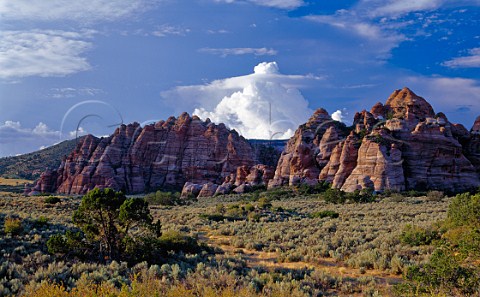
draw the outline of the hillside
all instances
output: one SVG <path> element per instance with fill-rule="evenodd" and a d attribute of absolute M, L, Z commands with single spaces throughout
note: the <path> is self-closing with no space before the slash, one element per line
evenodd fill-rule
<path fill-rule="evenodd" d="M 21 178 L 31 180 L 39 178 L 41 173 L 47 168 L 57 169 L 60 164 L 63 156 L 68 155 L 77 145 L 78 141 L 82 141 L 84 137 L 81 137 L 77 139 L 67 140 L 41 150 L 17 156 L 0 158 L 0 177 L 9 178 Z"/>

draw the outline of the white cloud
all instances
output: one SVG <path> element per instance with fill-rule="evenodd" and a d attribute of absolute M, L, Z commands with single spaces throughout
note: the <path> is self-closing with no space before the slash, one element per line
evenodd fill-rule
<path fill-rule="evenodd" d="M 205 85 L 183 86 L 164 92 L 161 95 L 164 101 L 176 108 L 178 112 L 195 109 L 193 113 L 204 119 L 208 117 L 215 122 L 223 122 L 229 127 L 237 130 L 241 134 L 248 138 L 258 138 L 269 139 L 274 133 L 273 138 L 286 138 L 292 135 L 296 128 L 307 120 L 312 113 L 308 106 L 307 100 L 303 97 L 298 88 L 309 84 L 314 80 L 319 80 L 323 78 L 310 75 L 287 75 L 281 74 L 276 62 L 264 62 L 257 65 L 254 69 L 254 73 L 248 75 L 217 80 Z M 269 115 L 271 110 L 271 122 Z"/>
<path fill-rule="evenodd" d="M 136 12 L 141 11 L 149 7 L 148 1 L 142 0 L 77 0 L 73 1 L 67 0 L 0 0 L 0 18 L 3 20 L 23 20 L 46 21 L 77 21 L 82 22 L 111 21 L 126 17 Z M 149 3 L 154 3 L 159 1 L 149 1 Z"/>
<path fill-rule="evenodd" d="M 264 47 L 262 48 L 205 48 L 199 49 L 199 52 L 212 54 L 217 55 L 221 55 L 219 56 L 225 57 L 229 55 L 241 55 L 252 54 L 256 56 L 274 55 L 278 54 L 276 50 L 270 48 L 270 49 Z"/>
<path fill-rule="evenodd" d="M 232 32 L 229 31 L 224 29 L 214 30 L 210 29 L 206 31 L 209 34 L 227 34 Z"/>
<path fill-rule="evenodd" d="M 68 135 L 69 135 L 69 138 L 73 138 L 81 136 L 88 134 L 86 130 L 82 127 L 80 127 L 82 126 L 78 127 L 78 129 L 74 131 L 70 131 Z"/>
<path fill-rule="evenodd" d="M 345 120 L 345 115 L 343 115 L 343 111 L 341 110 L 335 110 L 337 111 L 333 112 L 331 116 L 333 120 L 341 122 L 344 122 Z"/>
<path fill-rule="evenodd" d="M 459 57 L 453 59 L 442 63 L 442 65 L 447 67 L 454 68 L 476 68 L 480 67 L 480 47 L 478 48 L 474 48 L 469 50 L 469 56 Z"/>
<path fill-rule="evenodd" d="M 86 88 L 79 88 L 65 87 L 63 88 L 52 88 L 50 91 L 52 92 L 48 96 L 52 98 L 58 99 L 65 98 L 74 98 L 80 96 L 87 96 L 91 97 L 104 92 L 100 89 L 96 88 L 84 87 Z"/>
<path fill-rule="evenodd" d="M 184 36 L 191 31 L 190 29 L 181 27 L 179 26 L 174 26 L 166 24 L 162 25 L 163 26 L 158 27 L 158 29 L 153 32 L 152 31 L 152 35 L 159 37 L 165 37 L 170 35 L 183 36 Z"/>
<path fill-rule="evenodd" d="M 454 1 L 448 0 L 361 0 L 354 8 L 354 10 L 360 11 L 371 17 L 385 17 L 395 19 L 399 18 L 410 13 L 419 13 L 427 11 L 434 11 L 446 7 L 455 8 L 453 7 L 479 6 L 480 2 L 477 0 L 458 0 Z M 461 13 L 466 11 L 464 8 L 457 11 Z"/>
<path fill-rule="evenodd" d="M 29 128 L 23 127 L 19 121 L 10 121 L 10 120 L 0 124 L 0 157 L 9 156 L 31 152 L 50 146 L 66 139 L 61 137 L 61 132 L 50 129 L 45 123 L 40 122 L 33 128 Z M 68 139 L 71 139 L 77 136 L 85 135 L 87 132 L 81 127 L 76 131 L 68 132 Z"/>
<path fill-rule="evenodd" d="M 337 12 L 333 15 L 314 15 L 306 16 L 305 19 L 318 23 L 332 26 L 344 31 L 347 34 L 353 34 L 365 40 L 370 50 L 378 55 L 377 57 L 381 59 L 389 58 L 391 50 L 407 39 L 403 34 L 399 34 L 397 30 L 388 29 L 389 25 L 380 24 L 376 24 L 367 19 L 358 18 L 356 11 L 350 11 L 342 10 Z"/>
<path fill-rule="evenodd" d="M 283 9 L 294 9 L 302 6 L 306 3 L 302 0 L 245 0 L 215 0 L 216 2 L 235 3 L 244 2 L 248 2 L 261 6 L 271 7 Z"/>
<path fill-rule="evenodd" d="M 30 31 L 0 31 L 0 78 L 26 77 L 29 76 L 64 76 L 81 71 L 89 70 L 91 67 L 87 61 L 82 55 L 92 47 L 91 43 L 87 41 L 92 35 L 93 31 L 77 32 L 42 30 L 34 30 Z"/>
<path fill-rule="evenodd" d="M 439 8 L 446 0 L 397 0 L 383 1 L 383 0 L 376 3 L 381 3 L 380 6 L 375 9 L 373 9 L 372 14 L 376 16 L 397 16 L 410 13 L 411 12 L 421 11 L 432 10 Z M 363 2 L 368 5 L 372 5 L 371 0 L 367 1 Z"/>

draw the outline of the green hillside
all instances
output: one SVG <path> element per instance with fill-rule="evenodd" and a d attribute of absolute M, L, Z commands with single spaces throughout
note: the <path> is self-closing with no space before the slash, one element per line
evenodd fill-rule
<path fill-rule="evenodd" d="M 53 168 L 57 168 L 60 164 L 63 156 L 68 155 L 76 146 L 79 139 L 75 139 L 71 140 L 68 140 L 41 150 L 30 153 L 17 156 L 0 158 L 0 177 L 9 178 L 21 178 L 31 180 L 37 179 L 44 170 L 48 167 Z"/>

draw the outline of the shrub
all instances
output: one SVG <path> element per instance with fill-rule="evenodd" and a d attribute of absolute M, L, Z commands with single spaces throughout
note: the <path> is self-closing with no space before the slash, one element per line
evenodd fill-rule
<path fill-rule="evenodd" d="M 219 214 L 200 214 L 199 217 L 203 219 L 209 220 L 217 222 L 224 221 L 222 220 L 229 219 L 223 215 Z"/>
<path fill-rule="evenodd" d="M 244 216 L 244 212 L 243 208 L 240 208 L 240 206 L 236 204 L 228 207 L 226 212 L 225 215 L 233 219 L 238 219 L 243 217 Z"/>
<path fill-rule="evenodd" d="M 342 191 L 338 189 L 334 189 L 332 188 L 327 190 L 323 193 L 323 197 L 324 199 L 327 203 L 331 203 L 338 204 L 343 203 L 346 201 L 346 197 L 345 192 Z"/>
<path fill-rule="evenodd" d="M 244 204 L 243 209 L 247 212 L 253 212 L 255 209 L 254 205 L 253 205 L 249 203 L 245 205 Z"/>
<path fill-rule="evenodd" d="M 253 212 L 250 212 L 247 217 L 248 217 L 249 220 L 257 222 L 260 220 L 261 215 L 257 213 Z"/>
<path fill-rule="evenodd" d="M 471 268 L 463 267 L 455 256 L 450 251 L 442 249 L 437 249 L 432 255 L 429 263 L 422 265 L 416 265 L 408 267 L 405 278 L 417 285 L 417 289 L 421 293 L 425 292 L 431 294 L 441 292 L 447 293 L 452 296 L 467 295 L 471 295 L 477 292 L 480 281 L 477 272 Z"/>
<path fill-rule="evenodd" d="M 48 225 L 49 221 L 49 219 L 43 216 L 40 216 L 39 218 L 33 221 L 33 225 L 36 227 L 42 227 Z"/>
<path fill-rule="evenodd" d="M 258 207 L 262 209 L 264 209 L 271 208 L 272 206 L 272 202 L 271 204 L 272 199 L 267 197 L 263 197 L 258 200 Z"/>
<path fill-rule="evenodd" d="M 376 199 L 373 193 L 373 189 L 368 188 L 360 190 L 357 190 L 351 193 L 346 193 L 346 198 L 356 203 L 367 203 L 372 202 Z"/>
<path fill-rule="evenodd" d="M 403 194 L 397 193 L 392 193 L 390 197 L 391 201 L 396 202 L 404 202 L 405 200 L 405 196 L 401 195 Z"/>
<path fill-rule="evenodd" d="M 121 260 L 126 259 L 130 260 L 132 256 L 139 254 L 138 248 L 134 250 L 135 255 L 129 255 L 130 248 L 136 245 L 150 249 L 151 247 L 151 242 L 161 235 L 159 222 L 154 223 L 148 207 L 148 202 L 139 198 L 126 198 L 122 192 L 116 192 L 110 188 L 102 189 L 95 188 L 83 196 L 80 206 L 74 213 L 72 219 L 74 224 L 85 234 L 85 238 L 89 247 L 89 253 L 94 254 L 103 259 Z"/>
<path fill-rule="evenodd" d="M 82 240 L 84 235 L 80 232 L 74 232 L 68 229 L 64 235 L 60 234 L 55 234 L 51 236 L 47 241 L 47 249 L 49 253 L 54 254 L 68 254 L 66 253 L 77 254 L 83 247 Z"/>
<path fill-rule="evenodd" d="M 6 218 L 4 224 L 4 232 L 8 234 L 15 235 L 21 234 L 24 230 L 24 228 L 22 224 L 22 220 L 18 218 Z"/>
<path fill-rule="evenodd" d="M 432 201 L 441 201 L 445 196 L 443 192 L 439 191 L 429 191 L 427 194 L 427 200 Z"/>
<path fill-rule="evenodd" d="M 440 238 L 438 232 L 409 224 L 407 224 L 404 228 L 400 236 L 401 243 L 407 244 L 413 246 L 428 245 L 432 243 L 432 241 Z"/>
<path fill-rule="evenodd" d="M 323 210 L 325 211 L 315 212 L 310 214 L 310 217 L 313 218 L 324 218 L 328 217 L 333 218 L 337 218 L 339 217 L 339 213 L 336 212 L 331 210 Z"/>
<path fill-rule="evenodd" d="M 45 203 L 50 204 L 55 204 L 61 202 L 61 199 L 55 196 L 49 196 L 44 199 L 44 201 Z"/>
<path fill-rule="evenodd" d="M 458 227 L 463 226 L 480 227 L 480 220 L 478 219 L 480 216 L 480 194 L 472 195 L 465 193 L 464 194 L 460 194 L 455 197 L 450 204 L 447 216 L 447 222 L 448 227 Z"/>
<path fill-rule="evenodd" d="M 168 231 L 163 234 L 158 240 L 158 245 L 160 250 L 167 251 L 176 251 L 174 252 L 182 251 L 188 253 L 195 253 L 199 251 L 200 247 L 197 242 L 195 238 L 182 234 L 176 231 Z"/>
<path fill-rule="evenodd" d="M 149 204 L 153 205 L 157 205 L 172 206 L 180 203 L 180 193 L 176 192 L 175 193 L 169 192 L 156 191 L 155 193 L 151 193 L 145 196 L 145 199 Z"/>
<path fill-rule="evenodd" d="M 450 205 L 444 227 L 448 229 L 445 234 L 445 237 L 451 245 L 457 247 L 458 252 L 465 257 L 469 256 L 480 257 L 480 194 L 472 195 L 466 193 L 455 196 Z"/>
<path fill-rule="evenodd" d="M 407 197 L 419 197 L 427 195 L 425 191 L 411 190 L 409 191 L 403 192 L 402 194 Z"/>
<path fill-rule="evenodd" d="M 269 190 L 263 193 L 262 192 L 262 196 L 268 198 L 272 200 L 280 200 L 284 198 L 288 198 L 294 196 L 293 190 L 289 188 L 274 188 L 276 189 Z"/>
<path fill-rule="evenodd" d="M 67 245 L 67 242 L 65 238 L 62 234 L 55 234 L 51 236 L 50 237 L 47 242 L 47 248 L 49 253 L 54 254 L 60 253 L 62 254 L 68 252 L 69 248 Z"/>
<path fill-rule="evenodd" d="M 320 181 L 320 182 L 312 186 L 307 184 L 301 184 L 301 185 L 297 187 L 296 192 L 301 195 L 305 195 L 318 194 L 322 193 L 331 188 L 331 184 L 325 181 Z"/>
<path fill-rule="evenodd" d="M 217 204 L 215 207 L 215 209 L 216 213 L 224 215 L 222 214 L 225 214 L 226 210 L 225 206 L 223 205 L 225 204 Z"/>

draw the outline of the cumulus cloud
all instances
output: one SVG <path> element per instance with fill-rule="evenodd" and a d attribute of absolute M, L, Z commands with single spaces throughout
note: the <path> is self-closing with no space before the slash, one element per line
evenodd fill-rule
<path fill-rule="evenodd" d="M 9 0 L 0 0 L 0 18 L 4 20 L 23 20 L 46 21 L 71 21 L 71 20 L 83 22 L 106 21 L 116 20 L 130 15 L 133 13 L 144 10 L 157 1 L 131 0 L 77 0 L 73 1 L 67 0 L 17 0 L 13 1 Z"/>
<path fill-rule="evenodd" d="M 342 110 L 335 110 L 337 111 L 333 112 L 331 116 L 333 120 L 341 122 L 344 122 L 345 118 L 345 116 L 343 114 Z"/>
<path fill-rule="evenodd" d="M 268 55 L 272 56 L 277 54 L 276 50 L 263 47 L 264 48 L 203 48 L 199 49 L 199 52 L 212 54 L 217 55 L 224 57 L 231 55 L 243 55 L 252 54 L 256 56 L 263 56 Z"/>
<path fill-rule="evenodd" d="M 308 107 L 308 102 L 302 95 L 299 88 L 322 78 L 311 75 L 286 75 L 281 73 L 276 62 L 264 62 L 255 66 L 253 73 L 248 75 L 217 80 L 205 85 L 183 86 L 164 92 L 161 95 L 164 101 L 180 111 L 194 108 L 193 113 L 204 119 L 209 118 L 215 122 L 224 122 L 228 127 L 236 129 L 239 133 L 248 138 L 255 138 L 268 139 L 272 137 L 277 139 L 290 137 L 298 126 L 306 121 L 313 111 Z"/>
<path fill-rule="evenodd" d="M 442 65 L 447 67 L 454 68 L 476 68 L 480 67 L 480 47 L 478 48 L 474 48 L 469 50 L 469 56 L 459 57 L 453 59 L 442 63 Z"/>
<path fill-rule="evenodd" d="M 302 6 L 306 3 L 302 0 L 215 0 L 216 2 L 235 3 L 244 2 L 248 2 L 261 6 L 271 7 L 283 9 L 294 9 Z"/>
<path fill-rule="evenodd" d="M 81 71 L 89 70 L 92 67 L 82 55 L 93 46 L 87 40 L 92 37 L 93 31 L 76 32 L 44 30 L 33 30 L 31 31 L 0 31 L 0 78 L 8 78 L 34 76 L 41 76 L 45 77 L 54 76 L 64 76 Z"/>

